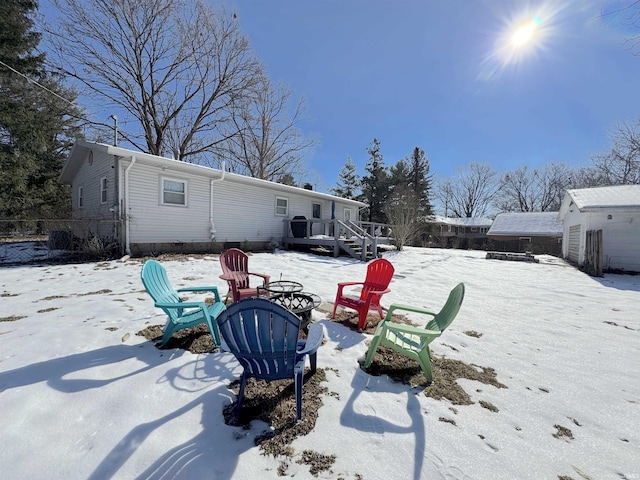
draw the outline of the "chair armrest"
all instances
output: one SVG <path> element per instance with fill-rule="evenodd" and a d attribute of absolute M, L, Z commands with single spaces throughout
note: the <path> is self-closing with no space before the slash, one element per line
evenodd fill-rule
<path fill-rule="evenodd" d="M 324 331 L 322 325 L 317 323 L 312 323 L 309 327 L 307 338 L 303 350 L 297 350 L 296 354 L 299 355 L 311 354 L 315 352 L 321 345 L 323 339 Z"/>
<path fill-rule="evenodd" d="M 392 314 L 393 311 L 398 310 L 410 311 L 411 312 L 429 315 L 435 318 L 436 314 L 423 308 L 417 307 L 401 304 L 392 304 L 388 310 L 388 315 Z"/>
<path fill-rule="evenodd" d="M 422 337 L 437 336 L 441 335 L 443 333 L 439 330 L 427 330 L 423 328 L 410 325 L 403 324 L 392 322 L 384 322 L 383 328 L 396 332 L 406 333 Z"/>
<path fill-rule="evenodd" d="M 380 295 L 382 295 L 390 292 L 392 290 L 389 288 L 387 288 L 383 290 L 370 290 L 367 295 L 368 299 L 373 296 Z"/>
<path fill-rule="evenodd" d="M 216 302 L 221 301 L 219 293 L 217 286 L 204 286 L 202 287 L 188 287 L 177 289 L 177 292 L 213 292 Z"/>
<path fill-rule="evenodd" d="M 344 287 L 358 285 L 364 285 L 364 282 L 341 282 L 337 284 L 338 286 L 337 296 L 340 297 L 342 296 L 342 292 Z"/>
<path fill-rule="evenodd" d="M 155 307 L 159 308 L 176 309 L 195 308 L 199 308 L 207 312 L 206 305 L 204 302 L 181 302 L 177 303 L 174 302 L 170 303 L 155 303 Z"/>
<path fill-rule="evenodd" d="M 250 275 L 257 276 L 262 278 L 265 284 L 270 282 L 270 275 L 260 273 L 252 272 L 246 272 Z"/>

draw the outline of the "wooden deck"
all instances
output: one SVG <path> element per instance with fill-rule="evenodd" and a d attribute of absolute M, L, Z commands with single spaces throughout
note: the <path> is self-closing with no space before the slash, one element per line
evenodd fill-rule
<path fill-rule="evenodd" d="M 291 248 L 295 246 L 308 249 L 315 252 L 333 256 L 348 255 L 364 262 L 378 257 L 378 244 L 389 243 L 389 238 L 377 234 L 388 230 L 388 226 L 382 224 L 345 222 L 338 220 L 300 219 L 293 219 L 284 221 L 284 228 L 283 243 L 285 248 Z"/>

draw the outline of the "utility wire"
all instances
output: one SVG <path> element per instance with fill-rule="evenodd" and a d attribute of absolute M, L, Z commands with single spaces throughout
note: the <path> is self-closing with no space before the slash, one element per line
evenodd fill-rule
<path fill-rule="evenodd" d="M 27 81 L 31 82 L 50 93 L 62 100 L 66 102 L 72 106 L 77 107 L 77 105 L 48 88 L 44 86 L 38 82 L 30 78 L 26 75 L 22 73 L 0 60 L 0 64 L 4 66 L 10 70 L 26 79 Z"/>

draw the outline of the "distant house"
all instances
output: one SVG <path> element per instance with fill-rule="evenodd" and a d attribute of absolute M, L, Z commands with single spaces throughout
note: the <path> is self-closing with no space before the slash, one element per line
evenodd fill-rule
<path fill-rule="evenodd" d="M 596 263 L 601 259 L 592 257 L 595 255 L 601 258 L 603 271 L 620 271 L 640 272 L 640 185 L 623 185 L 617 186 L 567 190 L 560 209 L 559 218 L 563 225 L 563 233 L 562 254 L 564 258 L 582 267 Z"/>
<path fill-rule="evenodd" d="M 487 233 L 493 222 L 491 219 L 481 217 L 475 218 L 462 218 L 435 216 L 431 222 L 434 226 L 433 232 L 439 238 L 441 246 L 452 247 L 463 247 L 467 248 L 476 247 L 481 247 L 487 240 Z"/>
<path fill-rule="evenodd" d="M 364 203 L 318 192 L 231 173 L 198 165 L 93 142 L 76 142 L 59 177 L 59 182 L 72 186 L 72 215 L 74 222 L 74 236 L 91 236 L 116 240 L 126 253 L 139 254 L 182 251 L 187 252 L 219 252 L 232 246 L 250 250 L 270 249 L 292 233 L 287 230 L 293 217 L 298 216 L 320 221 L 311 228 L 321 228 L 323 219 L 357 220 Z"/>
<path fill-rule="evenodd" d="M 563 230 L 562 224 L 558 219 L 558 212 L 508 212 L 497 215 L 487 234 L 493 245 L 494 249 L 500 251 L 542 253 L 560 256 Z"/>

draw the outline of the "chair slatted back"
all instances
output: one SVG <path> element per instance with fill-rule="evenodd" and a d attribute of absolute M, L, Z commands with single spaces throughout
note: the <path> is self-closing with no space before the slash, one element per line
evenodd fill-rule
<path fill-rule="evenodd" d="M 297 316 L 282 306 L 263 298 L 248 298 L 232 304 L 218 318 L 218 326 L 230 352 L 236 357 L 245 370 L 248 377 L 271 380 L 294 377 L 300 320 Z"/>
<path fill-rule="evenodd" d="M 385 290 L 389 285 L 392 279 L 394 272 L 394 267 L 388 260 L 380 258 L 373 261 L 367 266 L 367 274 L 361 292 L 360 299 L 364 301 L 371 290 L 378 291 Z M 371 302 L 374 305 L 378 305 L 381 295 L 376 295 Z"/>
<path fill-rule="evenodd" d="M 439 313 L 424 327 L 429 330 L 438 330 L 442 332 L 449 326 L 458 313 L 464 298 L 465 288 L 464 284 L 460 283 L 451 291 L 445 304 Z"/>
<path fill-rule="evenodd" d="M 141 278 L 146 290 L 156 303 L 176 303 L 181 301 L 180 297 L 170 283 L 165 268 L 158 262 L 154 260 L 147 260 L 143 266 Z M 176 320 L 182 313 L 182 309 L 162 309 L 172 320 Z"/>
<path fill-rule="evenodd" d="M 222 253 L 219 258 L 223 274 L 229 274 L 233 276 L 238 288 L 249 288 L 248 261 L 248 257 L 242 250 L 235 248 L 231 248 Z"/>

